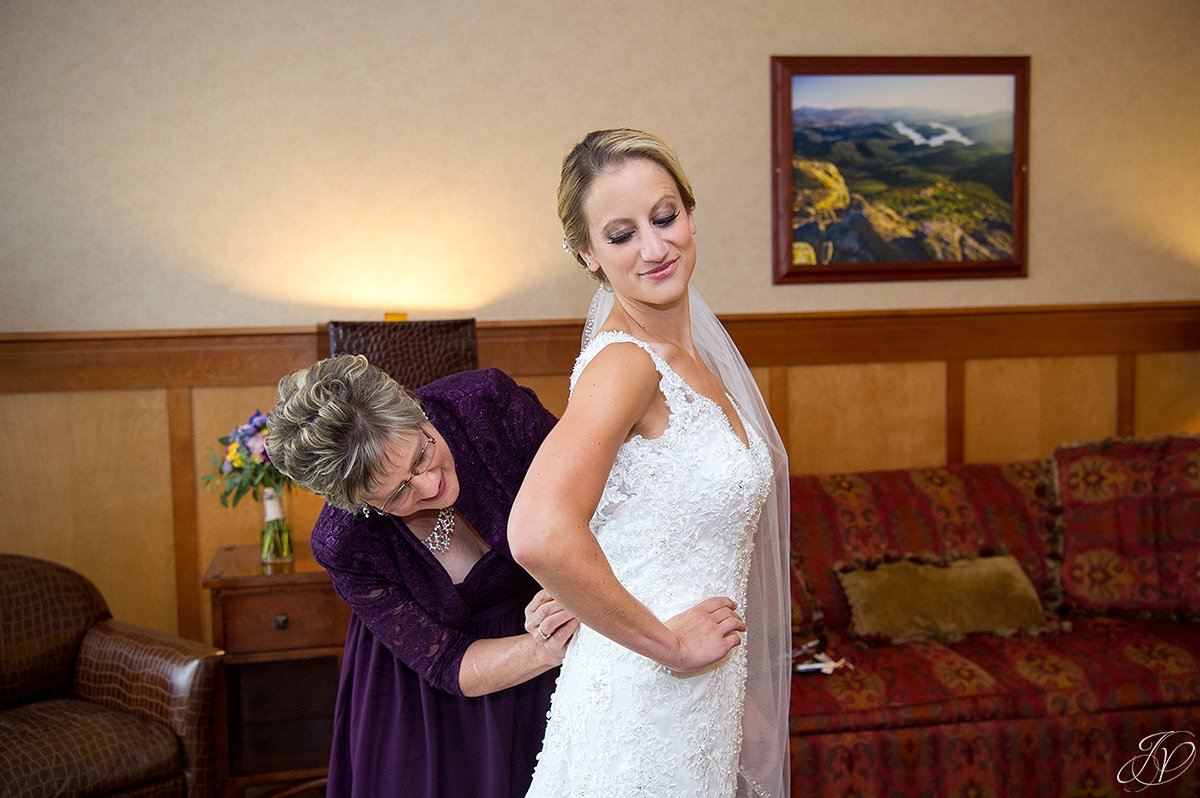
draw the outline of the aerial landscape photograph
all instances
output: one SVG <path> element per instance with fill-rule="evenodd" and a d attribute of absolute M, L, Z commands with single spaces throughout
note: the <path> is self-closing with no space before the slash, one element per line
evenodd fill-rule
<path fill-rule="evenodd" d="M 959 262 L 969 269 L 971 263 L 1012 260 L 1014 253 L 1014 79 L 1012 75 L 922 75 L 798 74 L 792 77 L 791 226 L 791 265 L 801 269 L 836 264 Z"/>

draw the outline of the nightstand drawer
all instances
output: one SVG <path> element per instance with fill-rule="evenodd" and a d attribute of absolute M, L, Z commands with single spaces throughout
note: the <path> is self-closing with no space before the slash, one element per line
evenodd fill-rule
<path fill-rule="evenodd" d="M 340 647 L 343 643 L 349 610 L 332 589 L 326 586 L 318 589 L 294 590 L 273 590 L 262 592 L 243 592 L 225 595 L 221 601 L 224 627 L 224 647 L 230 654 L 326 647 Z"/>

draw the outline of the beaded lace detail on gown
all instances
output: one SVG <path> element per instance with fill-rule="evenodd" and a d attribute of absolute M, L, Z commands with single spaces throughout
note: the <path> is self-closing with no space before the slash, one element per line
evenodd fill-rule
<path fill-rule="evenodd" d="M 750 446 L 743 444 L 721 407 L 686 384 L 646 343 L 620 332 L 602 332 L 582 351 L 571 376 L 572 389 L 585 366 L 603 347 L 620 341 L 640 346 L 654 361 L 669 412 L 668 428 L 657 438 L 634 437 L 622 444 L 590 525 L 620 582 L 659 618 L 665 620 L 711 596 L 725 595 L 744 606 L 754 529 L 773 480 L 768 447 L 743 417 Z M 700 673 L 683 677 L 585 627 L 580 628 L 568 647 L 552 701 L 545 739 L 529 795 L 541 798 L 627 798 L 631 796 L 716 798 L 735 795 L 746 676 L 745 649 L 740 645 L 717 664 Z"/>

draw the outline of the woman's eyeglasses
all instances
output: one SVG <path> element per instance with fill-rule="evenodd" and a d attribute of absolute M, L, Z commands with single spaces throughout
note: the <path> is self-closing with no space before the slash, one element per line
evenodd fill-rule
<path fill-rule="evenodd" d="M 404 480 L 381 506 L 375 507 L 364 504 L 362 514 L 367 515 L 368 508 L 380 514 L 389 514 L 388 508 L 394 506 L 402 506 L 407 492 L 413 480 L 423 474 L 431 464 L 436 441 L 422 425 L 420 429 L 425 439 L 419 451 L 408 479 Z"/>

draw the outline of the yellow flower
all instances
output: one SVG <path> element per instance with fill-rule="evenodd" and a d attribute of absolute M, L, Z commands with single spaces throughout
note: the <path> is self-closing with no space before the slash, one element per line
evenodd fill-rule
<path fill-rule="evenodd" d="M 244 466 L 244 462 L 240 452 L 237 442 L 229 444 L 225 457 L 234 468 L 241 468 Z"/>

